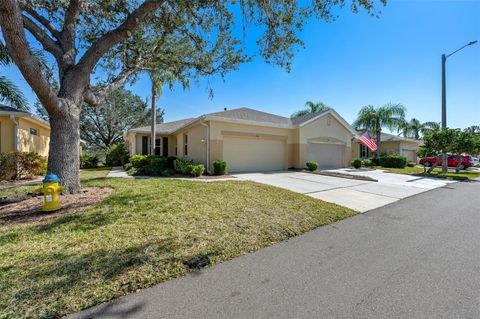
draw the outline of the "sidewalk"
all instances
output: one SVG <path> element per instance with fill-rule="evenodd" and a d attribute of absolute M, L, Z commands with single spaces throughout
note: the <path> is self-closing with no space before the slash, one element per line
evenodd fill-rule
<path fill-rule="evenodd" d="M 133 178 L 133 177 L 128 175 L 126 171 L 124 170 L 122 166 L 111 167 L 113 168 L 111 170 L 106 177 L 108 178 L 112 177 L 129 178 Z"/>

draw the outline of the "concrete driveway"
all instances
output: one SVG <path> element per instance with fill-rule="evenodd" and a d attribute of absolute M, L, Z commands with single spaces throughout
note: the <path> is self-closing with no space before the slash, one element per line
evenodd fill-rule
<path fill-rule="evenodd" d="M 335 203 L 355 210 L 362 213 L 397 201 L 401 199 L 444 186 L 453 182 L 443 180 L 389 173 L 381 170 L 361 171 L 346 169 L 333 170 L 334 171 L 356 175 L 361 175 L 370 177 L 379 181 L 377 182 L 356 180 L 312 174 L 303 172 L 283 171 L 256 173 L 247 173 L 234 175 L 239 179 L 253 181 L 283 188 L 329 202 Z"/>

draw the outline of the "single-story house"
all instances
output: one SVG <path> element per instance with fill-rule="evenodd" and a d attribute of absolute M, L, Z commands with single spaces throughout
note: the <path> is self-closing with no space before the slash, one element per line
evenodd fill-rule
<path fill-rule="evenodd" d="M 17 151 L 20 152 L 35 152 L 42 156 L 48 156 L 50 137 L 50 128 L 49 123 L 38 118 L 29 112 L 23 111 L 4 105 L 0 105 L 0 153 L 5 153 Z"/>
<path fill-rule="evenodd" d="M 295 118 L 288 118 L 247 108 L 239 108 L 230 110 L 202 115 L 198 117 L 160 124 L 156 128 L 156 154 L 166 156 L 175 156 L 194 160 L 205 165 L 208 171 L 213 171 L 213 161 L 222 159 L 226 161 L 230 172 L 266 171 L 305 167 L 306 161 L 317 161 L 321 169 L 344 167 L 349 166 L 352 158 L 352 140 L 357 132 L 335 110 L 331 109 Z M 129 130 L 125 134 L 125 139 L 130 155 L 150 153 L 150 125 Z"/>
<path fill-rule="evenodd" d="M 383 154 L 397 153 L 406 157 L 407 161 L 416 162 L 418 161 L 417 150 L 419 146 L 423 144 L 423 141 L 405 138 L 395 135 L 382 132 L 381 135 L 380 152 Z M 352 142 L 352 159 L 359 158 L 367 158 L 375 156 L 369 149 L 356 138 L 354 138 Z M 358 134 L 359 135 L 363 134 L 360 131 Z"/>

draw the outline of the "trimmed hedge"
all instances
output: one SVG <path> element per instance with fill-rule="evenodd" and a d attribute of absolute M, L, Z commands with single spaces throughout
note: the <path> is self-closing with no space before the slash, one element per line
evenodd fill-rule
<path fill-rule="evenodd" d="M 309 171 L 315 171 L 317 170 L 319 165 L 317 164 L 319 163 L 312 161 L 308 161 L 310 162 L 306 162 L 306 166 Z"/>
<path fill-rule="evenodd" d="M 369 159 L 364 159 L 361 164 L 363 165 L 361 166 L 368 167 L 372 167 L 373 165 L 372 161 Z"/>
<path fill-rule="evenodd" d="M 217 160 L 213 162 L 214 172 L 215 175 L 225 175 L 227 172 L 227 162 L 223 160 Z"/>
<path fill-rule="evenodd" d="M 385 154 L 380 157 L 379 162 L 380 166 L 388 168 L 405 168 L 405 167 L 407 163 L 406 157 L 403 156 L 399 154 Z"/>
<path fill-rule="evenodd" d="M 362 160 L 360 159 L 356 159 L 351 162 L 353 163 L 351 163 L 354 168 L 357 169 L 361 168 L 362 164 Z"/>

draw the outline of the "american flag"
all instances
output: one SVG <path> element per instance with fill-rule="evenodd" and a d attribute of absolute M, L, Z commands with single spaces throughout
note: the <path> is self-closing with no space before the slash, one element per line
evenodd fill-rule
<path fill-rule="evenodd" d="M 370 151 L 375 152 L 377 149 L 377 145 L 374 139 L 372 139 L 368 133 L 369 132 L 365 132 L 365 133 L 358 137 L 358 141 L 359 139 L 363 144 L 367 146 Z"/>

